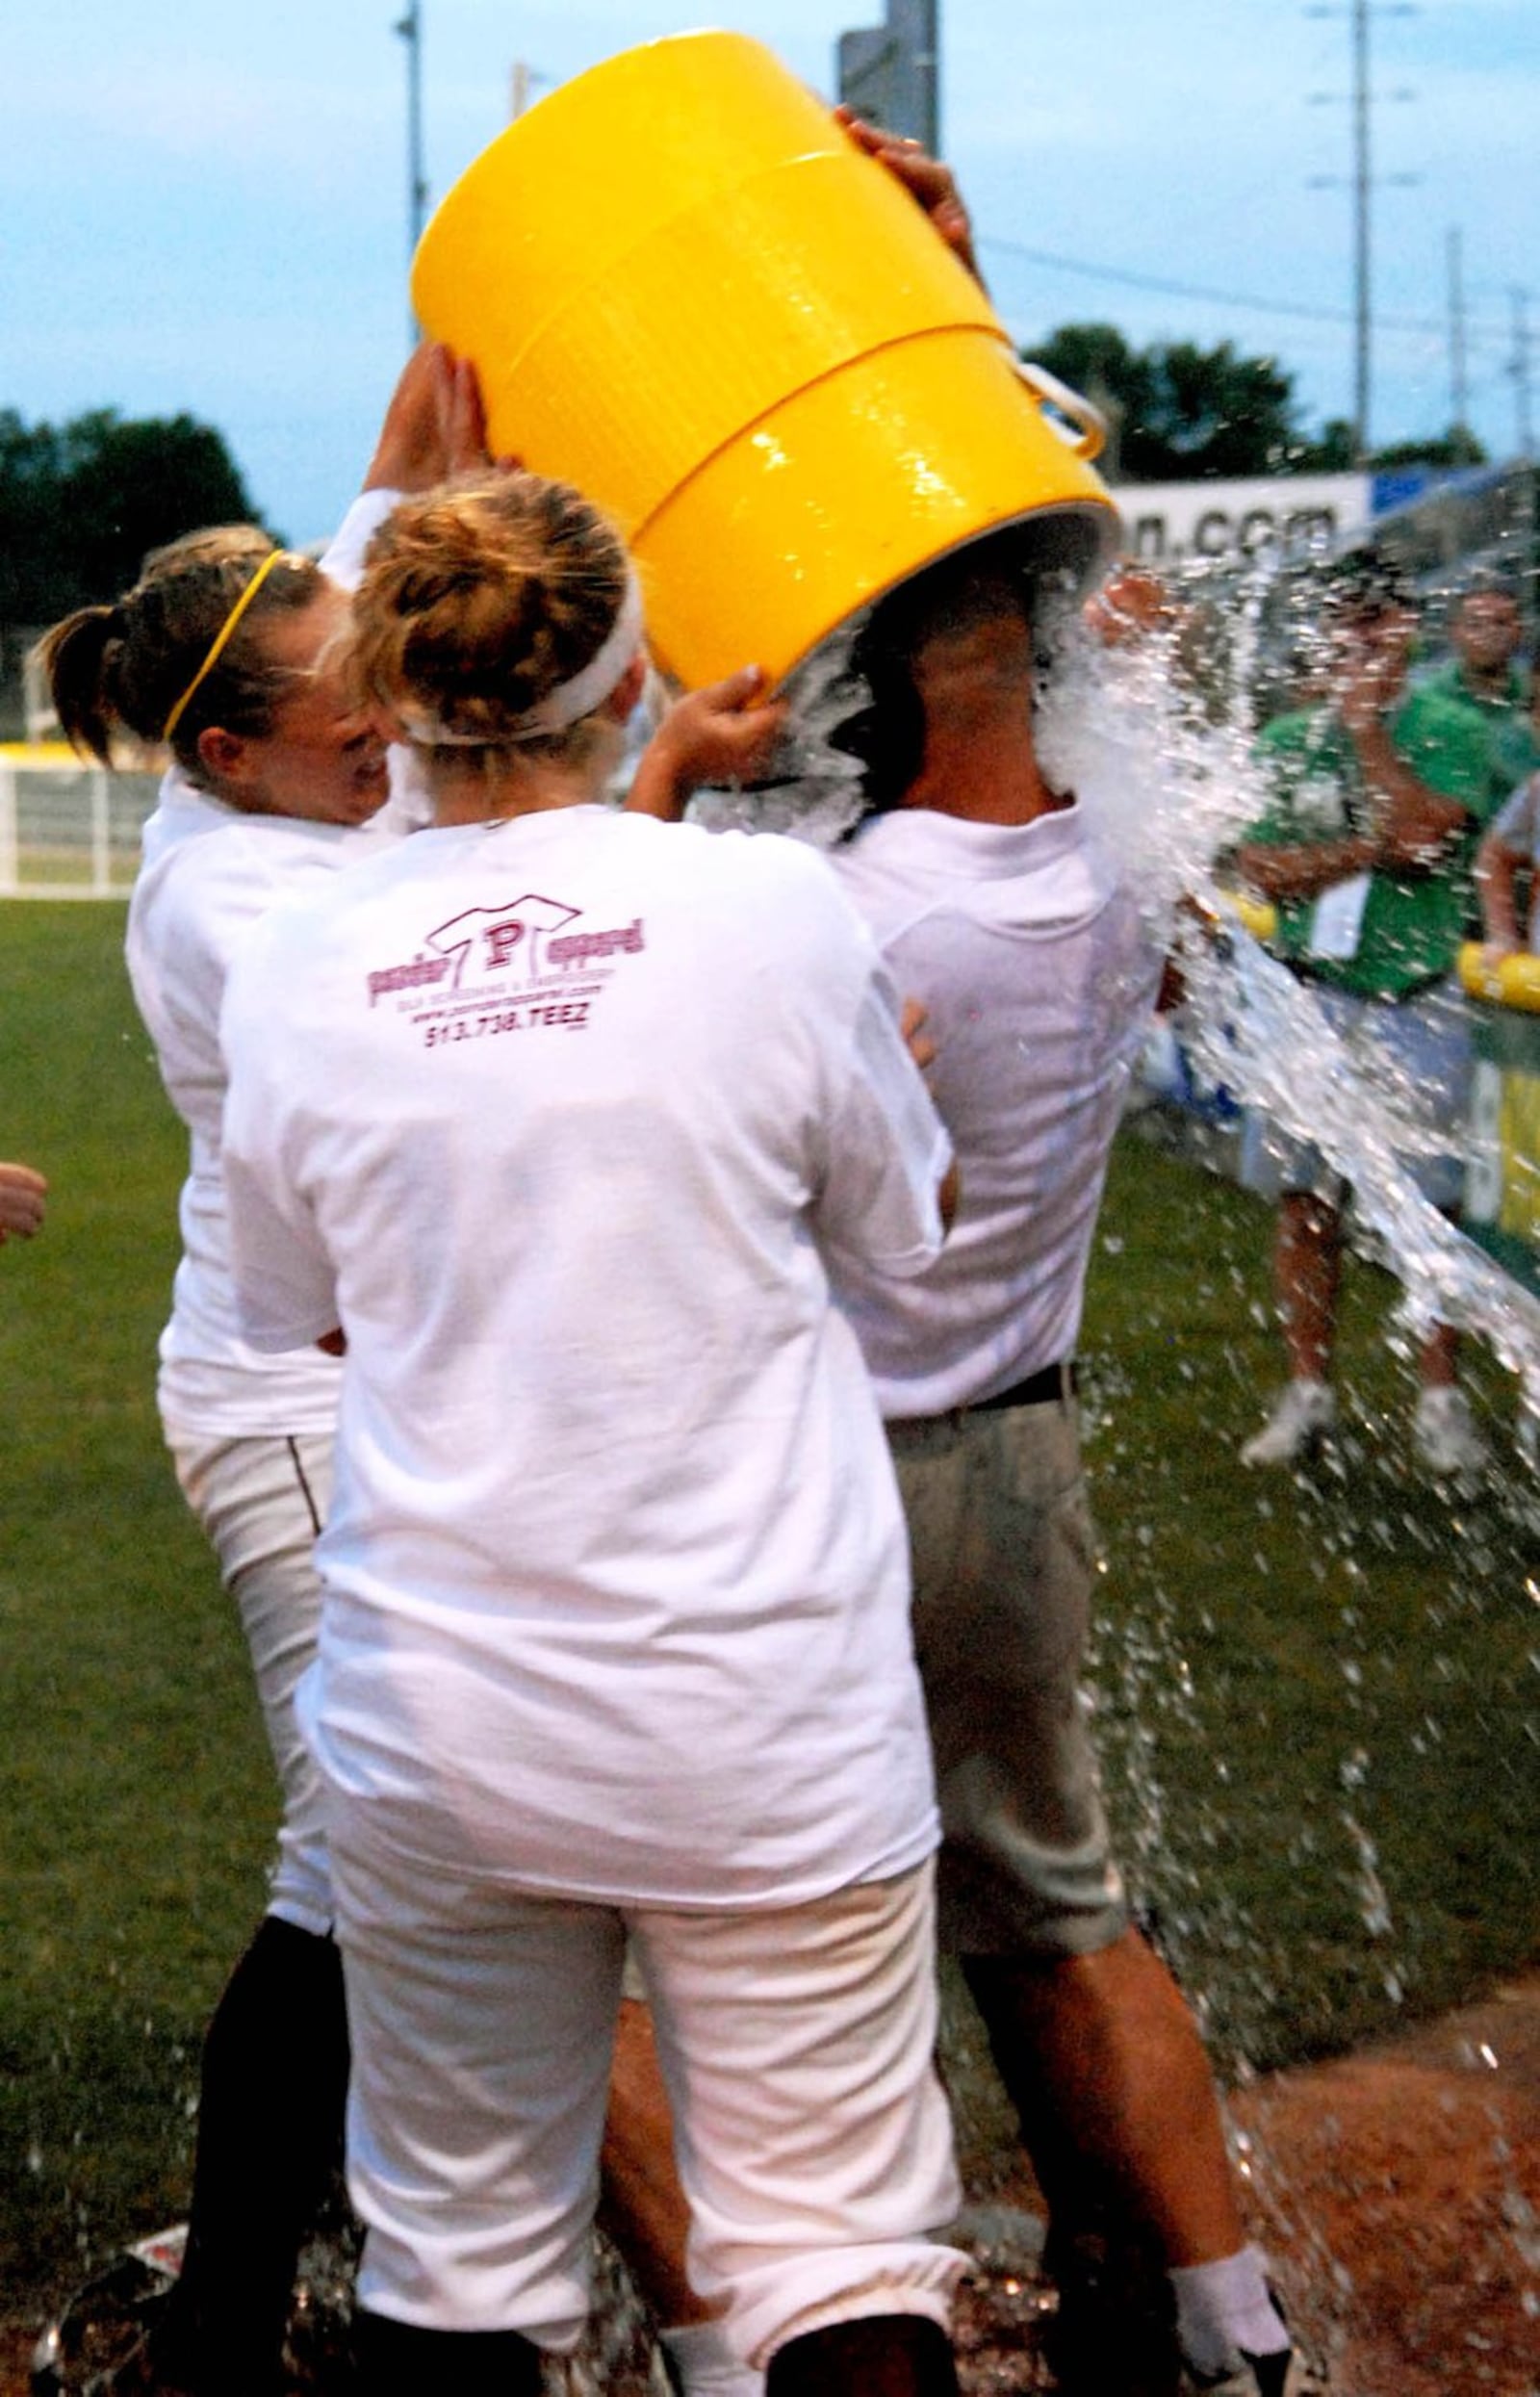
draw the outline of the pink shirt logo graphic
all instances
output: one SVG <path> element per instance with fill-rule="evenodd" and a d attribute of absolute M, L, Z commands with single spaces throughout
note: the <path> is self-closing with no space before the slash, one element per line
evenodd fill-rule
<path fill-rule="evenodd" d="M 542 953 L 544 939 L 574 919 L 581 911 L 537 894 L 527 893 L 508 905 L 496 908 L 479 907 L 468 910 L 425 937 L 425 948 L 452 963 L 451 989 L 458 991 L 465 982 L 475 983 L 484 975 L 516 971 L 524 981 L 538 980 L 545 963 Z"/>
<path fill-rule="evenodd" d="M 595 931 L 574 928 L 583 911 L 541 894 L 528 892 L 501 906 L 469 908 L 424 936 L 412 959 L 367 973 L 370 1007 L 395 996 L 398 1009 L 422 1027 L 425 1044 L 432 1047 L 490 1031 L 516 1032 L 555 1027 L 578 1031 L 588 1022 L 590 1005 L 621 956 L 640 953 L 646 946 L 643 918 Z"/>
<path fill-rule="evenodd" d="M 503 907 L 468 910 L 427 935 L 413 959 L 371 971 L 367 977 L 371 1007 L 388 995 L 423 991 L 434 996 L 444 996 L 479 978 L 476 968 L 493 973 L 506 971 L 518 958 L 526 979 L 539 974 L 541 938 L 568 922 L 581 911 L 535 894 L 526 894 Z"/>

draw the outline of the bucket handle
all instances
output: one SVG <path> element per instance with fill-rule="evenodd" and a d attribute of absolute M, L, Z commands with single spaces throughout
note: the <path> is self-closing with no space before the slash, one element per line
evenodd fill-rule
<path fill-rule="evenodd" d="M 1012 359 L 1016 374 L 1038 400 L 1047 401 L 1067 423 L 1068 430 L 1050 417 L 1048 422 L 1077 455 L 1090 461 L 1099 455 L 1106 446 L 1109 428 L 1105 418 L 1092 403 L 1069 388 L 1041 365 L 1015 358 Z"/>

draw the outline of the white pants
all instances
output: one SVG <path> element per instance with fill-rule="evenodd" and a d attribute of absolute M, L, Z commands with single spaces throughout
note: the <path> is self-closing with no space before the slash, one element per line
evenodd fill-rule
<path fill-rule="evenodd" d="M 168 1430 L 167 1437 L 183 1492 L 216 1550 L 224 1582 L 241 1614 L 284 1804 L 268 1910 L 306 1931 L 324 1936 L 331 1928 L 332 1907 L 324 1831 L 324 1797 L 321 1778 L 298 1731 L 294 1703 L 295 1687 L 316 1653 L 321 1593 L 311 1554 L 332 1495 L 332 1443 L 329 1435 L 268 1436 L 209 1439 Z"/>
<path fill-rule="evenodd" d="M 330 1833 L 353 2059 L 348 2126 L 348 2185 L 367 2230 L 359 2300 L 384 2316 L 441 2330 L 517 2330 L 540 2347 L 564 2351 L 578 2340 L 589 2303 L 589 2246 L 623 1959 L 629 1936 L 649 1989 L 692 2222 L 688 2265 L 698 2293 L 724 2306 L 724 2330 L 740 2357 L 758 2367 L 787 2339 L 840 2320 L 903 2311 L 948 2324 L 950 2288 L 966 2259 L 923 2235 L 959 2205 L 947 2108 L 931 2061 L 936 2028 L 933 1869 L 846 1889 L 807 1907 L 707 1915 L 533 1899 L 488 1880 L 457 1880 L 416 1865 L 372 1839 L 369 1804 L 333 1790 Z"/>

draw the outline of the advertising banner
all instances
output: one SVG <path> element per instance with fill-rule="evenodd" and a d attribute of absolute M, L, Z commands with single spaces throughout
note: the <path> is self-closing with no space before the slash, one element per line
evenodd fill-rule
<path fill-rule="evenodd" d="M 1331 548 L 1367 524 L 1375 505 L 1374 477 L 1368 474 L 1340 474 L 1118 486 L 1114 493 L 1123 518 L 1125 550 L 1140 562 L 1156 567 L 1191 559 L 1238 561 L 1278 544 L 1289 549 Z"/>

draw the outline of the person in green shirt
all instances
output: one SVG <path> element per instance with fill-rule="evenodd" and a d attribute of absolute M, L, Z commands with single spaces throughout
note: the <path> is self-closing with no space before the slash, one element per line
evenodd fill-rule
<path fill-rule="evenodd" d="M 1476 879 L 1482 917 L 1481 935 L 1492 971 L 1504 957 L 1527 948 L 1533 954 L 1540 942 L 1540 663 L 1530 666 L 1528 685 L 1528 730 L 1535 765 L 1521 776 L 1486 833 L 1476 857 Z M 1527 927 L 1520 922 L 1519 885 L 1521 875 L 1528 885 L 1528 918 Z"/>
<path fill-rule="evenodd" d="M 1492 761 L 1497 702 L 1464 681 L 1464 653 L 1446 675 L 1409 693 L 1406 675 L 1418 616 L 1385 570 L 1353 566 L 1331 600 L 1329 685 L 1324 697 L 1268 725 L 1255 747 L 1270 796 L 1232 857 L 1242 883 L 1277 909 L 1272 946 L 1317 990 L 1328 1020 L 1352 1052 L 1399 1089 L 1412 1090 L 1442 1151 L 1406 1160 L 1422 1192 L 1449 1214 L 1457 1212 L 1464 1173 L 1458 1142 L 1470 1074 L 1469 1017 L 1452 970 L 1474 915 L 1473 853 L 1505 788 Z M 1246 1123 L 1242 1178 L 1279 1204 L 1273 1269 L 1290 1379 L 1268 1420 L 1241 1451 L 1248 1465 L 1291 1465 L 1316 1446 L 1336 1421 L 1330 1377 L 1342 1271 L 1346 1186 L 1319 1150 L 1253 1112 Z M 1424 1463 L 1441 1476 L 1475 1470 L 1484 1454 L 1455 1375 L 1455 1332 L 1436 1325 L 1422 1347 L 1414 1441 Z M 1462 606 L 1475 653 L 1487 612 L 1471 594 Z"/>
<path fill-rule="evenodd" d="M 1475 756 L 1483 760 L 1488 786 L 1488 816 L 1540 762 L 1540 750 L 1528 713 L 1526 681 L 1514 664 L 1523 643 L 1523 623 L 1516 591 L 1497 578 L 1485 577 L 1472 583 L 1456 602 L 1448 626 L 1452 656 L 1445 664 L 1414 685 L 1401 712 L 1401 733 L 1409 760 L 1439 787 L 1442 761 L 1452 757 L 1462 772 Z"/>

